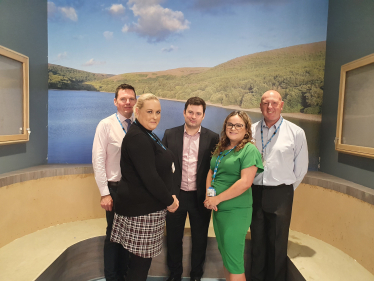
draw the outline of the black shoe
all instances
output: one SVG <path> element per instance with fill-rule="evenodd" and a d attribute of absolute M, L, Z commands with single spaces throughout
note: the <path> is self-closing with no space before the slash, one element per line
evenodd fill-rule
<path fill-rule="evenodd" d="M 201 281 L 201 277 L 190 277 L 190 281 Z"/>
<path fill-rule="evenodd" d="M 170 275 L 166 281 L 181 281 L 181 276 L 178 276 Z"/>

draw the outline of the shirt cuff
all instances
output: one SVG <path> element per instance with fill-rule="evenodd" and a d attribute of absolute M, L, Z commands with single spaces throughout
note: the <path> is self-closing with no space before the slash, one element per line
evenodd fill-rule
<path fill-rule="evenodd" d="M 100 188 L 100 192 L 101 196 L 105 196 L 110 195 L 110 192 L 108 186 L 104 186 L 106 187 Z"/>

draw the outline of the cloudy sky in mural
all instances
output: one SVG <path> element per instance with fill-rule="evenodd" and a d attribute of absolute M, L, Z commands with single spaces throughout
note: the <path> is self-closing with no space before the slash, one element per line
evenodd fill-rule
<path fill-rule="evenodd" d="M 101 0 L 54 0 L 48 2 L 48 10 L 49 62 L 51 63 L 97 73 L 116 74 L 134 72 L 165 70 L 182 67 L 212 67 L 239 56 L 300 44 L 322 41 L 326 39 L 328 0 L 188 0 L 122 0 L 117 1 Z"/>

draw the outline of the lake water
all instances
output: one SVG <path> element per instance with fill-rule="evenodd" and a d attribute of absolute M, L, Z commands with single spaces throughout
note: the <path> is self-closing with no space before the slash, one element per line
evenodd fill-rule
<path fill-rule="evenodd" d="M 49 90 L 48 113 L 48 163 L 53 164 L 59 163 L 68 164 L 85 164 L 92 163 L 92 145 L 96 127 L 100 120 L 116 112 L 116 108 L 113 103 L 114 93 L 79 91 Z M 170 128 L 184 124 L 184 119 L 183 115 L 184 103 L 176 101 L 160 100 L 162 109 L 161 120 L 159 125 L 154 132 L 162 139 L 165 129 Z M 286 119 L 294 123 L 303 128 L 306 134 L 308 142 L 309 158 L 309 170 L 317 170 L 318 164 L 320 122 L 296 119 L 287 117 Z M 232 110 L 213 106 L 207 106 L 205 118 L 202 125 L 217 133 L 221 133 L 223 121 Z M 259 121 L 262 117 L 261 113 L 247 112 L 253 122 Z"/>

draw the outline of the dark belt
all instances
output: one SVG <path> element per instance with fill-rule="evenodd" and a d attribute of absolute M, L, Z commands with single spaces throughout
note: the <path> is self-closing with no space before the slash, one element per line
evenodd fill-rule
<path fill-rule="evenodd" d="M 275 186 L 258 185 L 255 185 L 253 184 L 252 186 L 257 188 L 258 186 L 258 188 L 271 189 L 285 187 L 293 187 L 292 183 L 291 185 L 289 185 L 283 184 Z"/>
<path fill-rule="evenodd" d="M 112 181 L 108 181 L 108 187 L 118 187 L 119 183 L 119 181 L 116 182 Z"/>

